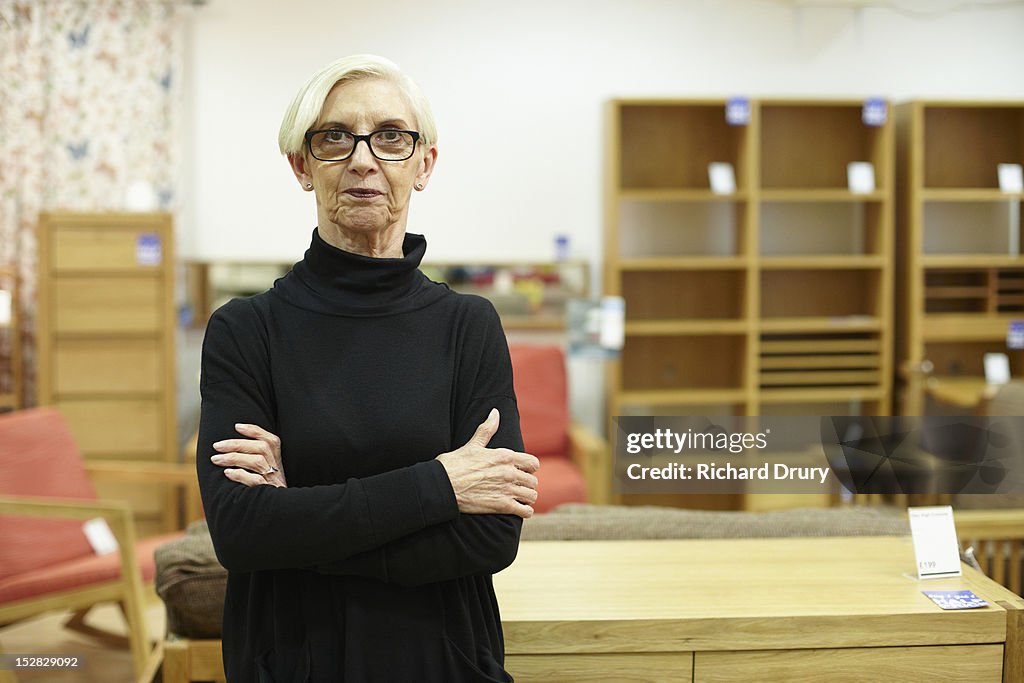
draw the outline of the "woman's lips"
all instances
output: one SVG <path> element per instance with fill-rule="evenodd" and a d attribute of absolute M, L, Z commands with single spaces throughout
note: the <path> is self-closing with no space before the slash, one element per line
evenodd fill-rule
<path fill-rule="evenodd" d="M 343 192 L 357 199 L 371 199 L 384 194 L 378 190 L 367 188 L 349 188 Z"/>

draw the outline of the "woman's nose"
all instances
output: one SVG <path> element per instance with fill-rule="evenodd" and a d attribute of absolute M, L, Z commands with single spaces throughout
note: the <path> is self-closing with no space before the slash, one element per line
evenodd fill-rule
<path fill-rule="evenodd" d="M 377 161 L 370 148 L 369 140 L 357 140 L 351 156 L 349 160 L 350 166 L 363 167 L 368 167 L 375 166 Z"/>

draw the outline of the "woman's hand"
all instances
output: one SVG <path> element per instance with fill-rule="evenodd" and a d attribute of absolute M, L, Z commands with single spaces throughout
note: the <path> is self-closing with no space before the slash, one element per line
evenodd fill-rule
<path fill-rule="evenodd" d="M 287 487 L 281 454 L 281 443 L 280 438 L 256 425 L 244 424 L 235 424 L 235 430 L 246 438 L 240 439 L 228 439 L 214 443 L 213 447 L 218 453 L 212 456 L 211 460 L 214 464 L 225 468 L 225 475 L 231 480 L 248 486 L 269 485 L 280 487 Z"/>
<path fill-rule="evenodd" d="M 437 458 L 445 468 L 452 484 L 460 512 L 474 514 L 513 514 L 523 518 L 531 517 L 534 511 L 532 505 L 537 500 L 537 479 L 533 474 L 540 466 L 539 460 L 533 455 L 504 448 L 491 449 L 486 447 L 497 430 L 500 418 L 497 409 L 493 409 L 466 444 L 457 450 L 439 455 Z"/>

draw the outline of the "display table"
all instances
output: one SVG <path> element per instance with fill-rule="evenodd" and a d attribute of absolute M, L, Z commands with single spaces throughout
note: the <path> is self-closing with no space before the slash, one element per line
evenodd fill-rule
<path fill-rule="evenodd" d="M 855 682 L 883 680 L 887 683 L 956 680 L 977 682 L 1024 681 L 1024 600 L 969 567 L 963 578 L 920 581 L 909 575 L 915 567 L 910 537 L 834 537 L 826 538 L 624 541 L 531 541 L 521 543 L 516 563 L 493 578 L 504 624 L 507 668 L 518 682 L 622 681 Z M 164 681 L 223 680 L 219 640 L 171 640 L 166 643 Z M 943 612 L 920 592 L 924 590 L 971 590 L 991 604 L 988 608 Z"/>
<path fill-rule="evenodd" d="M 642 681 L 919 681 L 925 680 L 1022 681 L 1022 599 L 966 566 L 964 578 L 917 581 L 910 537 L 542 542 L 523 543 L 514 566 L 494 577 L 504 625 L 508 669 L 518 682 L 619 680 Z M 920 592 L 924 590 L 971 590 L 991 603 L 987 608 L 944 612 Z"/>

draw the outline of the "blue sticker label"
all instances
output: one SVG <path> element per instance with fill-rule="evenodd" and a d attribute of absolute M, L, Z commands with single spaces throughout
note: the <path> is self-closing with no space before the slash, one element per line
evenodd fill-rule
<path fill-rule="evenodd" d="M 136 245 L 136 258 L 138 265 L 151 266 L 157 266 L 161 264 L 162 258 L 162 253 L 160 237 L 156 234 L 142 234 L 137 236 Z"/>
<path fill-rule="evenodd" d="M 726 120 L 729 125 L 740 126 L 748 125 L 750 121 L 750 102 L 748 98 L 744 97 L 733 97 L 727 101 L 725 110 Z"/>
<path fill-rule="evenodd" d="M 869 98 L 864 101 L 862 111 L 862 120 L 864 124 L 868 126 L 879 127 L 886 124 L 888 111 L 887 103 L 884 99 L 878 98 Z"/>
<path fill-rule="evenodd" d="M 985 607 L 989 604 L 985 600 L 979 597 L 969 590 L 961 590 L 959 591 L 923 591 L 921 592 L 929 598 L 942 609 L 947 610 L 971 609 Z"/>
<path fill-rule="evenodd" d="M 1024 321 L 1014 320 L 1009 323 L 1006 342 L 1007 348 L 1012 349 L 1024 349 Z"/>

